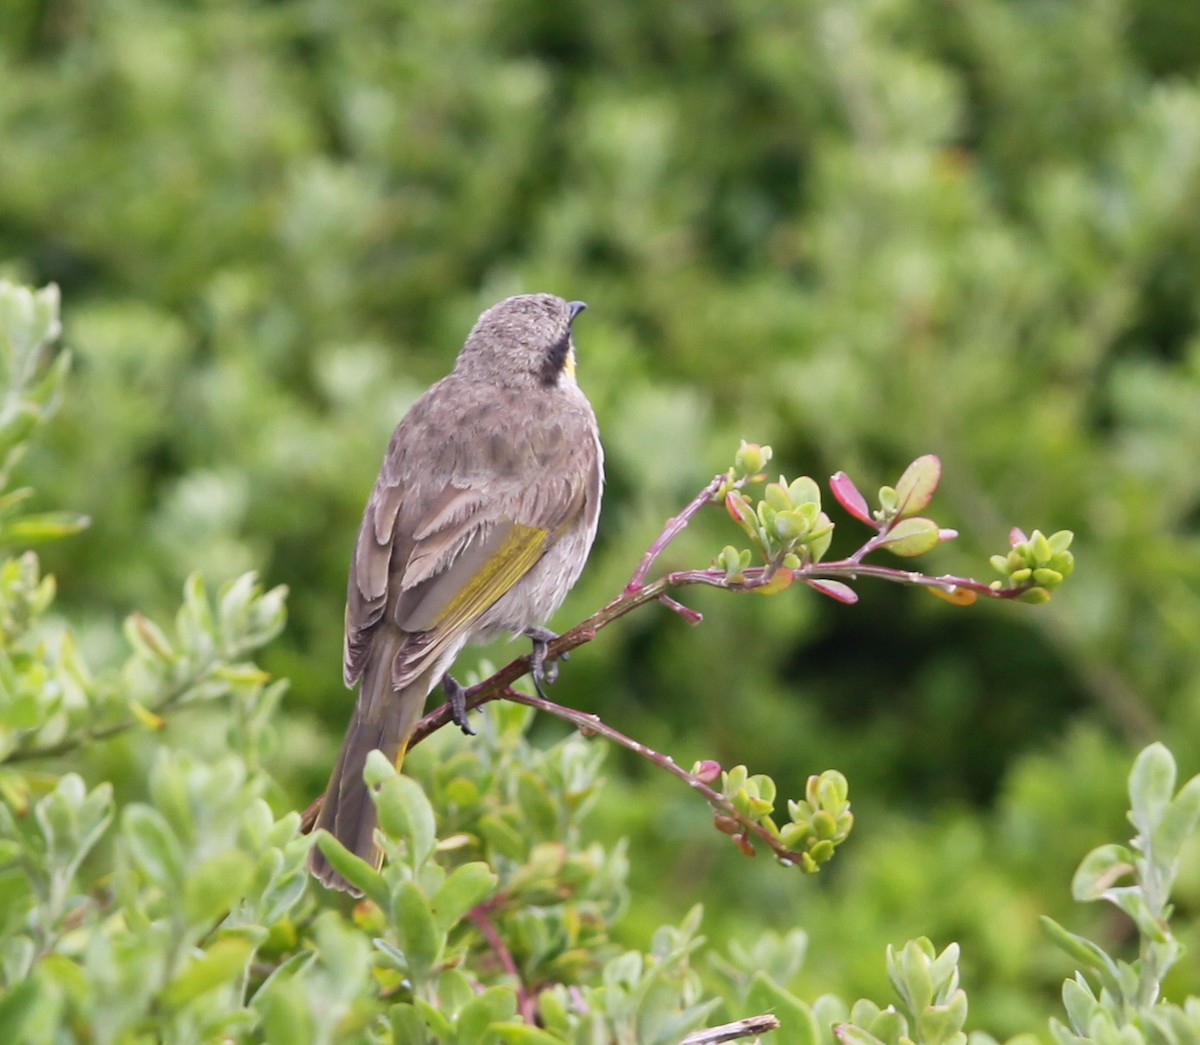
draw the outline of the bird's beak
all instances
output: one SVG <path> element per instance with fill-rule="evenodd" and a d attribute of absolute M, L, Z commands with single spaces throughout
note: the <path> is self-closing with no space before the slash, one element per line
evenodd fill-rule
<path fill-rule="evenodd" d="M 578 314 L 587 308 L 587 303 L 580 301 L 570 301 L 568 305 L 570 315 L 569 320 L 571 323 L 576 318 Z"/>

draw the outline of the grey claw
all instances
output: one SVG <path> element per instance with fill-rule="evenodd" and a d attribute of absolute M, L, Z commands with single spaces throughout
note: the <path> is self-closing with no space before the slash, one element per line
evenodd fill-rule
<path fill-rule="evenodd" d="M 476 731 L 471 727 L 468 721 L 466 703 L 466 689 L 448 673 L 442 677 L 441 684 L 451 709 L 452 719 L 461 729 L 468 736 L 476 735 Z"/>

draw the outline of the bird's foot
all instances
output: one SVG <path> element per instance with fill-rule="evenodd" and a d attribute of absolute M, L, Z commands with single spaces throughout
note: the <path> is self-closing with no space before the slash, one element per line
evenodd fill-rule
<path fill-rule="evenodd" d="M 548 700 L 542 684 L 553 684 L 558 678 L 558 667 L 556 662 L 546 663 L 548 644 L 558 638 L 558 634 L 545 627 L 535 626 L 526 630 L 523 634 L 532 641 L 533 647 L 531 655 L 531 676 L 538 695 L 544 700 Z M 558 656 L 564 660 L 569 659 L 569 653 L 563 652 Z"/>
<path fill-rule="evenodd" d="M 471 736 L 476 735 L 476 731 L 469 724 L 467 715 L 466 698 L 467 689 L 447 672 L 442 678 L 441 685 L 449 703 L 453 722 L 459 726 L 465 735 Z"/>

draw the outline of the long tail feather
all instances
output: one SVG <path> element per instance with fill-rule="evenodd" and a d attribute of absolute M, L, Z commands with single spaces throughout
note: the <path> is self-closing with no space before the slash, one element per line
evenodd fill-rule
<path fill-rule="evenodd" d="M 396 647 L 394 642 L 380 642 L 365 667 L 354 712 L 330 779 L 314 829 L 325 829 L 354 854 L 376 867 L 381 863 L 382 853 L 375 842 L 376 812 L 374 802 L 362 778 L 368 754 L 378 748 L 399 768 L 409 740 L 434 682 L 425 673 L 399 692 L 392 689 L 392 668 Z M 309 855 L 309 870 L 326 886 L 353 893 L 357 892 L 329 863 L 320 849 L 314 846 Z"/>

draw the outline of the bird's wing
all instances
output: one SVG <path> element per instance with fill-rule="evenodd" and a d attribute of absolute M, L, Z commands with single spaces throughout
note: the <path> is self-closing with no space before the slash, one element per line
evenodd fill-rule
<path fill-rule="evenodd" d="M 370 652 L 373 633 L 384 617 L 411 637 L 396 659 L 395 686 L 401 687 L 443 649 L 468 634 L 479 617 L 525 575 L 598 495 L 589 459 L 595 457 L 594 440 L 568 441 L 561 425 L 532 426 L 516 436 L 506 452 L 519 451 L 524 460 L 552 462 L 558 467 L 541 471 L 531 481 L 495 470 L 491 457 L 469 475 L 456 475 L 432 496 L 426 485 L 418 498 L 406 485 L 381 476 L 369 501 L 360 530 L 348 588 L 344 674 L 347 686 L 355 684 Z"/>

